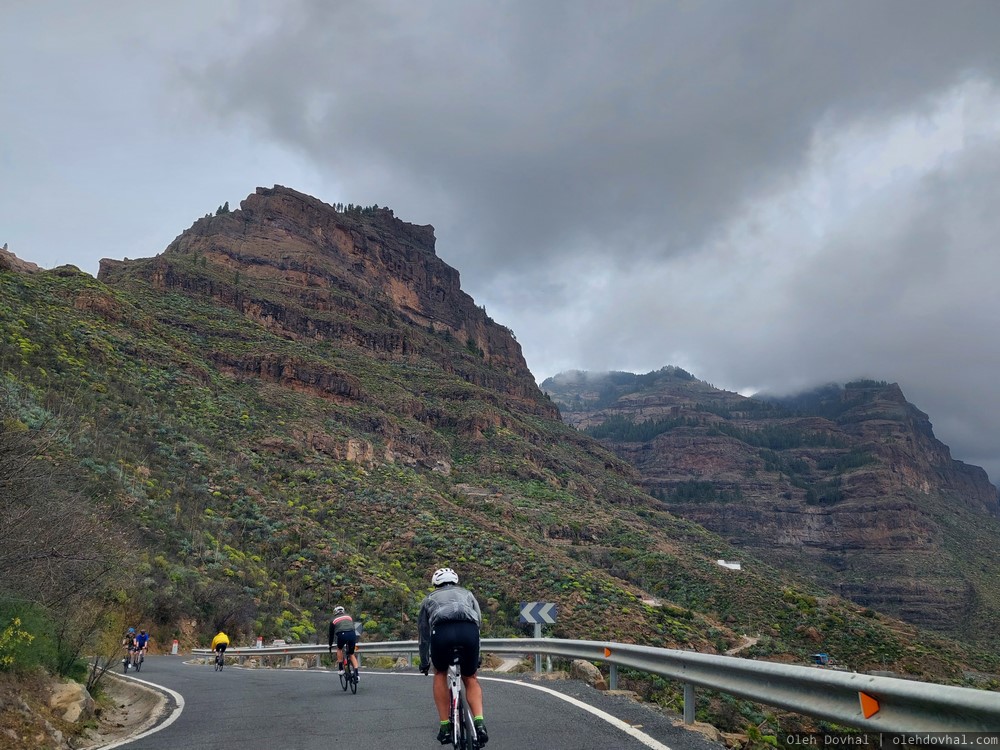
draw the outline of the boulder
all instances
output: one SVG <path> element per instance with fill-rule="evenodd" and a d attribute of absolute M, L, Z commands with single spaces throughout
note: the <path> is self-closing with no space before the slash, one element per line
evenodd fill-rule
<path fill-rule="evenodd" d="M 606 681 L 599 669 L 593 664 L 584 660 L 575 660 L 571 663 L 570 670 L 570 677 L 581 680 L 589 684 L 599 690 L 607 690 L 608 688 Z"/>
<path fill-rule="evenodd" d="M 87 719 L 93 716 L 95 704 L 93 699 L 82 684 L 73 682 L 66 682 L 54 684 L 49 701 L 50 708 L 64 720 L 70 723 L 75 723 L 83 719 Z"/>
<path fill-rule="evenodd" d="M 713 742 L 722 742 L 723 739 L 722 734 L 716 727 L 708 723 L 696 721 L 694 724 L 686 724 L 682 722 L 673 722 L 674 726 L 697 732 L 703 735 Z"/>

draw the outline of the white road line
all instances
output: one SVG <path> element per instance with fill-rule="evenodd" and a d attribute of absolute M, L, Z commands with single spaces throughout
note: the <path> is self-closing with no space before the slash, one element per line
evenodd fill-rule
<path fill-rule="evenodd" d="M 496 681 L 538 690 L 549 694 L 567 702 L 600 718 L 636 739 L 653 750 L 672 750 L 668 746 L 663 744 L 631 725 L 601 710 L 575 698 L 563 694 L 550 688 L 526 682 L 497 678 L 479 676 L 480 680 Z"/>
<path fill-rule="evenodd" d="M 130 680 L 149 686 L 154 689 L 168 693 L 175 699 L 176 706 L 170 716 L 163 722 L 137 735 L 108 744 L 100 746 L 99 750 L 110 750 L 114 748 L 120 747 L 153 734 L 167 727 L 179 718 L 183 710 L 185 703 L 183 696 L 175 691 L 160 685 L 133 677 L 129 677 Z"/>
<path fill-rule="evenodd" d="M 575 698 L 566 695 L 547 687 L 526 682 L 478 675 L 481 681 L 491 681 L 500 682 L 520 687 L 526 687 L 544 692 L 567 702 L 596 716 L 629 735 L 653 750 L 671 750 L 671 748 L 629 724 L 597 708 Z M 390 673 L 366 672 L 365 675 L 414 676 L 423 676 L 419 674 L 405 673 Z"/>
<path fill-rule="evenodd" d="M 547 687 L 526 682 L 500 678 L 479 676 L 480 680 L 499 682 L 541 691 L 567 702 L 601 719 L 627 734 L 653 750 L 671 750 L 671 748 L 631 725 L 591 705 Z M 100 750 L 110 750 L 147 736 L 168 726 L 179 717 L 184 705 L 184 698 L 174 691 L 142 680 L 135 680 L 169 692 L 175 698 L 178 707 L 169 719 L 156 727 L 132 738 L 101 747 Z M 394 676 L 423 676 L 418 674 L 365 672 L 366 675 L 384 674 Z M 316 673 L 307 670 L 306 673 Z"/>

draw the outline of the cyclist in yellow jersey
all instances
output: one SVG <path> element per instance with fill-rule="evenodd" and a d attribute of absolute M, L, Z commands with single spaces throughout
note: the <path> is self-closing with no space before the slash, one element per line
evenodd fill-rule
<path fill-rule="evenodd" d="M 230 643 L 229 638 L 221 629 L 218 634 L 213 639 L 211 645 L 212 650 L 223 654 Z"/>

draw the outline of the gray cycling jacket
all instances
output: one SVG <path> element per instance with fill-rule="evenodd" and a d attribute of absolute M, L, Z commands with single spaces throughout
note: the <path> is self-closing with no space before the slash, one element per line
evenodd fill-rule
<path fill-rule="evenodd" d="M 420 656 L 422 663 L 428 663 L 431 632 L 437 623 L 448 621 L 470 621 L 475 623 L 477 627 L 481 627 L 481 612 L 479 604 L 474 595 L 466 589 L 453 584 L 447 584 L 432 592 L 423 600 L 418 619 Z"/>

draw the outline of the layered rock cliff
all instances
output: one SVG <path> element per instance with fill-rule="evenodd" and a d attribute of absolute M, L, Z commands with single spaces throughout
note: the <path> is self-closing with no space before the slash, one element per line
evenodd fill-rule
<path fill-rule="evenodd" d="M 397 219 L 389 208 L 339 209 L 286 187 L 260 188 L 241 203 L 241 209 L 199 219 L 154 259 L 130 261 L 101 260 L 99 279 L 113 285 L 124 277 L 142 278 L 158 290 L 202 294 L 287 337 L 342 344 L 388 360 L 424 355 L 471 383 L 505 394 L 522 408 L 550 417 L 557 411 L 540 393 L 510 330 L 494 322 L 460 287 L 459 273 L 435 255 L 434 227 L 413 225 Z M 242 362 L 220 353 L 224 366 L 256 373 L 287 373 L 294 379 L 295 364 L 272 362 L 263 365 L 253 354 Z M 335 381 L 334 393 L 359 395 L 337 374 L 314 376 Z M 456 358 L 454 343 L 465 350 Z"/>
<path fill-rule="evenodd" d="M 997 567 L 981 553 L 1000 542 L 998 492 L 982 469 L 952 459 L 949 448 L 934 437 L 928 416 L 907 401 L 898 385 L 868 381 L 828 388 L 791 400 L 750 398 L 717 389 L 674 367 L 645 375 L 567 373 L 541 384 L 560 406 L 565 420 L 594 435 L 639 470 L 644 486 L 676 514 L 695 521 L 758 556 L 793 569 L 806 570 L 819 581 L 858 602 L 943 631 L 964 628 L 985 599 L 995 608 L 998 592 L 982 569 Z"/>

